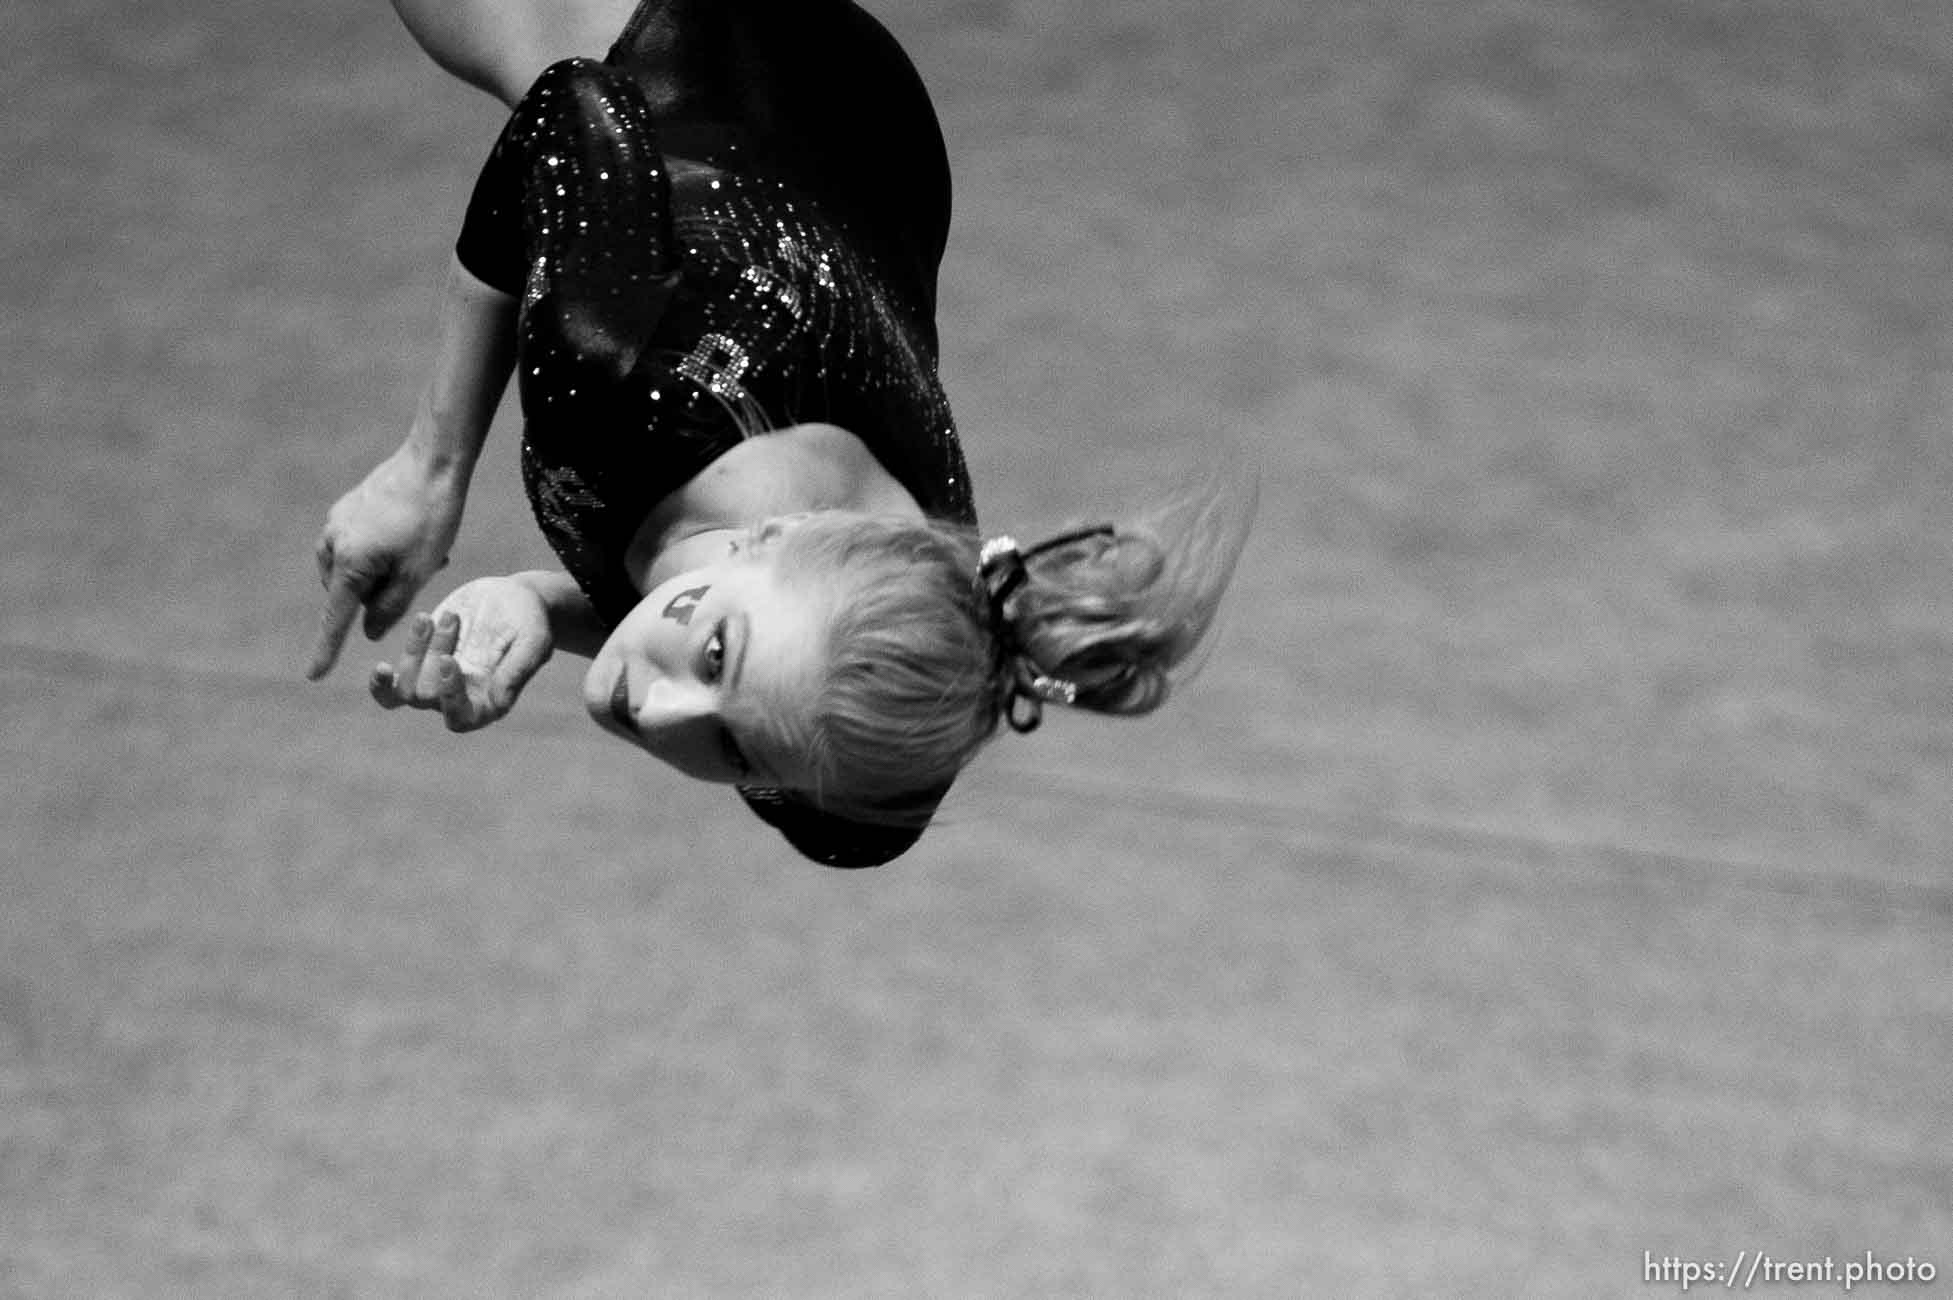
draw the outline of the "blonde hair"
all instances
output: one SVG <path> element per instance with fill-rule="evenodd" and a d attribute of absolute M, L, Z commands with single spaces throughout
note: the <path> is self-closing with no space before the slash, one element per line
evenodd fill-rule
<path fill-rule="evenodd" d="M 774 739 L 801 756 L 818 778 L 812 797 L 824 809 L 859 821 L 920 826 L 941 789 L 1007 721 L 1018 730 L 1031 730 L 1044 703 L 1028 691 L 1039 678 L 1064 688 L 1072 707 L 1113 715 L 1144 715 L 1161 705 L 1211 628 L 1255 509 L 1253 484 L 1215 481 L 1126 521 L 1043 549 L 1023 547 L 1021 577 L 1000 602 L 995 574 L 980 573 L 981 538 L 971 529 L 943 522 L 824 512 L 810 516 L 777 539 L 782 577 L 804 590 L 824 593 L 826 641 L 812 707 Z"/>

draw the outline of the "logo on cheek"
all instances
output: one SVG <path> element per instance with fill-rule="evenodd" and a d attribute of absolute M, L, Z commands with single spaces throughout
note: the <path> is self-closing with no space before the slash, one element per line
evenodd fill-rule
<path fill-rule="evenodd" d="M 710 590 L 709 585 L 687 589 L 675 595 L 662 612 L 662 616 L 684 626 L 688 625 L 701 598 Z"/>

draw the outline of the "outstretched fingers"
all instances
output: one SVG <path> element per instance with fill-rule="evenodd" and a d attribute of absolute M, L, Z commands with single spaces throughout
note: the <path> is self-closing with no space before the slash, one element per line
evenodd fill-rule
<path fill-rule="evenodd" d="M 434 616 L 432 623 L 432 633 L 428 645 L 428 653 L 438 659 L 442 656 L 452 656 L 458 644 L 462 626 L 460 617 L 452 611 L 442 611 Z"/>
<path fill-rule="evenodd" d="M 394 665 L 383 662 L 376 666 L 369 682 L 369 688 L 375 699 L 382 707 L 390 709 L 421 703 L 420 682 L 424 661 L 435 635 L 433 618 L 421 612 L 410 623 L 406 641 L 399 659 Z"/>
<path fill-rule="evenodd" d="M 321 615 L 316 645 L 306 673 L 309 680 L 317 680 L 325 675 L 335 663 L 366 594 L 366 582 L 356 571 L 345 569 L 332 572 L 330 550 L 322 544 L 321 553 L 322 577 L 327 589 L 327 599 Z"/>
<path fill-rule="evenodd" d="M 423 612 L 414 615 L 409 625 L 406 641 L 394 672 L 396 688 L 405 703 L 415 703 L 421 698 L 420 685 L 424 662 L 433 638 L 434 624 L 432 616 Z"/>
<path fill-rule="evenodd" d="M 476 729 L 491 720 L 472 697 L 466 675 L 457 659 L 452 654 L 442 655 L 437 665 L 437 691 L 439 707 L 447 727 L 451 732 L 464 732 Z"/>
<path fill-rule="evenodd" d="M 481 729 L 507 715 L 529 680 L 550 656 L 552 645 L 547 624 L 519 586 L 502 590 L 484 578 L 450 596 L 434 614 L 419 612 L 410 617 L 399 658 L 375 667 L 368 684 L 375 702 L 387 710 L 408 707 L 439 712 L 450 731 L 463 732 Z"/>
<path fill-rule="evenodd" d="M 397 709 L 406 703 L 399 692 L 393 667 L 384 661 L 374 667 L 369 679 L 369 691 L 373 698 L 382 708 L 390 710 Z"/>

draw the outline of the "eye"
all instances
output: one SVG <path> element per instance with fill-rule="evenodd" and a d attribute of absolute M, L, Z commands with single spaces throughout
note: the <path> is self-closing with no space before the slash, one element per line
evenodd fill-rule
<path fill-rule="evenodd" d="M 717 683 L 723 678 L 726 666 L 727 640 L 727 622 L 721 619 L 713 628 L 703 644 L 700 678 L 708 684 Z M 752 768 L 730 730 L 721 726 L 718 739 L 722 756 L 735 775 L 743 779 L 751 775 Z"/>
<path fill-rule="evenodd" d="M 703 651 L 703 669 L 700 676 L 708 683 L 716 683 L 724 674 L 726 650 L 725 637 L 725 625 L 722 620 L 711 632 L 704 644 Z"/>

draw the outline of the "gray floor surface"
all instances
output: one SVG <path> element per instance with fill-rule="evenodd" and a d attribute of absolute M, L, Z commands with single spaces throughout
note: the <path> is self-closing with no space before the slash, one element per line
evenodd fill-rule
<path fill-rule="evenodd" d="M 427 66 L 384 6 L 116 6 L 93 0 L 0 16 L 16 64 L 0 129 L 0 391 L 0 1295 L 11 1297 L 1151 1297 L 1648 1295 L 1650 1260 L 1953 1264 L 1953 608 L 1948 397 L 1953 394 L 1953 11 L 1934 3 L 1738 3 L 903 0 L 877 6 L 935 90 L 959 183 L 943 296 L 944 369 L 989 524 L 1024 532 L 1135 502 L 1205 464 L 1253 462 L 1264 502 L 1218 650 L 1169 711 L 1133 724 L 1062 718 L 985 756 L 922 849 L 886 871 L 842 876 L 802 865 L 724 797 L 635 763 L 581 720 L 570 666 L 552 666 L 507 723 L 467 739 L 363 699 L 364 646 L 322 687 L 298 680 L 317 602 L 309 549 L 324 508 L 403 432 L 429 342 L 444 251 L 498 113 Z M 505 411 L 449 578 L 546 562 L 520 496 Z"/>

